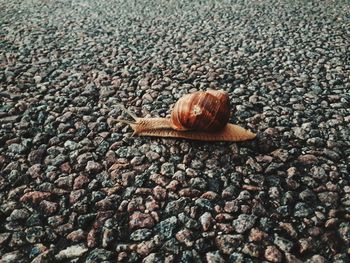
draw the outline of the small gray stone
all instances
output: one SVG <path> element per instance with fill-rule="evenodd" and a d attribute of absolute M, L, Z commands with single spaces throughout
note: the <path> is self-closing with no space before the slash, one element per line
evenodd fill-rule
<path fill-rule="evenodd" d="M 156 263 L 160 262 L 158 263 L 162 262 L 161 258 L 156 255 L 156 253 L 151 253 L 142 260 L 142 263 Z"/>
<path fill-rule="evenodd" d="M 230 262 L 240 263 L 244 263 L 245 262 L 244 257 L 244 255 L 240 253 L 235 252 L 231 254 L 230 254 L 229 258 Z"/>
<path fill-rule="evenodd" d="M 208 252 L 206 253 L 206 257 L 207 263 L 225 263 L 225 261 L 223 257 L 221 256 L 219 251 L 214 251 L 216 252 Z"/>
<path fill-rule="evenodd" d="M 79 144 L 73 141 L 69 140 L 64 143 L 64 147 L 72 151 L 73 151 L 79 148 Z"/>
<path fill-rule="evenodd" d="M 190 200 L 191 199 L 184 197 L 182 197 L 178 199 L 173 201 L 169 202 L 165 208 L 165 212 L 170 215 L 177 215 L 182 212 L 183 212 L 185 207 Z"/>
<path fill-rule="evenodd" d="M 331 160 L 336 162 L 337 161 L 341 158 L 339 154 L 340 153 L 338 153 L 335 151 L 327 149 L 324 149 L 324 154 L 327 158 L 331 159 Z"/>
<path fill-rule="evenodd" d="M 327 206 L 334 206 L 338 203 L 339 199 L 339 194 L 335 192 L 321 192 L 323 193 L 318 193 L 317 196 L 320 201 L 321 202 Z"/>
<path fill-rule="evenodd" d="M 197 200 L 196 198 L 195 204 L 200 207 L 206 211 L 210 211 L 209 212 L 213 211 L 214 208 L 212 202 L 210 200 L 203 198 L 198 198 Z"/>
<path fill-rule="evenodd" d="M 236 220 L 233 220 L 233 227 L 234 227 L 236 232 L 241 233 L 243 233 L 253 227 L 257 218 L 255 215 L 240 214 Z"/>
<path fill-rule="evenodd" d="M 316 254 L 318 255 L 313 255 L 308 261 L 307 259 L 307 263 L 325 263 L 327 262 L 325 258 L 323 256 Z"/>
<path fill-rule="evenodd" d="M 28 242 L 34 244 L 34 243 L 38 243 L 43 241 L 45 235 L 45 231 L 44 231 L 43 227 L 39 226 L 34 226 L 36 227 L 31 227 L 26 229 L 25 231 L 26 235 L 26 238 Z"/>
<path fill-rule="evenodd" d="M 98 262 L 102 262 L 107 260 L 112 259 L 114 253 L 105 249 L 97 248 L 96 248 L 93 250 L 88 254 L 85 262 L 90 263 Z"/>
<path fill-rule="evenodd" d="M 290 252 L 294 245 L 293 242 L 287 239 L 282 237 L 277 234 L 275 234 L 274 239 L 274 244 L 278 246 L 282 251 L 286 252 Z"/>
<path fill-rule="evenodd" d="M 32 164 L 40 164 L 44 156 L 45 152 L 45 150 L 43 149 L 36 149 L 38 150 L 33 150 L 29 153 L 28 157 L 28 161 Z"/>
<path fill-rule="evenodd" d="M 242 243 L 244 239 L 242 235 L 236 235 L 226 234 L 224 235 L 218 235 L 215 239 L 215 243 L 216 245 L 223 254 L 230 254 L 237 250 L 237 249 Z"/>
<path fill-rule="evenodd" d="M 26 151 L 26 147 L 23 146 L 23 145 L 15 143 L 12 144 L 8 146 L 8 150 L 10 153 L 17 154 L 22 154 Z"/>
<path fill-rule="evenodd" d="M 82 256 L 82 255 L 88 251 L 88 248 L 85 247 L 85 245 L 81 244 L 77 245 L 74 245 L 62 250 L 55 256 L 57 260 L 61 260 L 78 257 Z"/>
<path fill-rule="evenodd" d="M 131 240 L 136 241 L 141 241 L 145 240 L 151 236 L 152 234 L 152 230 L 144 228 L 140 228 L 142 229 L 138 229 L 131 233 L 130 238 Z"/>
<path fill-rule="evenodd" d="M 158 223 L 155 227 L 155 231 L 159 232 L 159 233 L 167 239 L 168 239 L 173 236 L 173 233 L 177 226 L 177 218 L 174 216 L 171 217 L 166 219 Z"/>
<path fill-rule="evenodd" d="M 349 246 L 350 244 L 350 223 L 346 222 L 342 222 L 339 226 L 338 233 L 339 231 L 340 236 L 347 246 Z"/>
<path fill-rule="evenodd" d="M 102 166 L 98 163 L 94 161 L 88 161 L 85 169 L 86 169 L 87 172 L 92 173 L 97 173 L 101 171 L 102 170 Z"/>
<path fill-rule="evenodd" d="M 164 163 L 163 165 L 162 163 L 161 170 L 161 174 L 166 175 L 172 176 L 174 173 L 174 164 L 170 163 Z"/>
<path fill-rule="evenodd" d="M 30 212 L 27 209 L 23 208 L 21 209 L 17 209 L 13 210 L 9 217 L 8 216 L 7 221 L 11 221 L 18 220 L 26 219 L 30 216 Z"/>
<path fill-rule="evenodd" d="M 102 88 L 101 86 L 100 92 L 100 96 L 106 98 L 113 95 L 115 92 L 114 88 L 112 87 L 107 86 L 103 86 Z"/>
<path fill-rule="evenodd" d="M 20 263 L 29 262 L 25 260 L 25 257 L 21 251 L 17 250 L 3 254 L 2 255 L 0 258 L 0 262 L 3 263 Z"/>
<path fill-rule="evenodd" d="M 207 182 L 203 178 L 195 177 L 190 180 L 190 184 L 192 188 L 195 188 L 201 190 L 205 190 L 207 186 Z"/>
<path fill-rule="evenodd" d="M 312 208 L 309 207 L 306 203 L 300 202 L 296 204 L 294 210 L 294 216 L 299 217 L 307 217 L 311 215 L 314 212 Z"/>

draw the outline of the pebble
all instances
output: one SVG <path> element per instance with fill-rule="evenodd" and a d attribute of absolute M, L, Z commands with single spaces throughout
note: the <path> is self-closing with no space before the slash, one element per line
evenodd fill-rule
<path fill-rule="evenodd" d="M 224 209 L 225 212 L 229 213 L 233 213 L 238 211 L 239 209 L 239 205 L 237 201 L 227 201 L 229 202 L 225 202 Z"/>
<path fill-rule="evenodd" d="M 43 149 L 38 149 L 36 150 L 32 150 L 28 155 L 28 160 L 31 164 L 35 165 L 33 164 L 39 164 L 41 163 L 43 159 L 45 154 L 45 150 Z"/>
<path fill-rule="evenodd" d="M 339 194 L 335 192 L 321 192 L 323 193 L 318 193 L 317 196 L 321 203 L 325 204 L 327 206 L 336 206 L 339 200 Z"/>
<path fill-rule="evenodd" d="M 26 229 L 25 234 L 26 232 L 26 240 L 30 243 L 35 244 L 33 243 L 38 243 L 43 241 L 45 236 L 45 232 L 43 228 L 44 227 L 38 226 L 34 226 L 36 227 L 31 227 Z"/>
<path fill-rule="evenodd" d="M 194 243 L 192 232 L 188 229 L 183 229 L 179 231 L 175 234 L 176 239 L 181 243 L 185 245 L 187 247 L 192 247 Z"/>
<path fill-rule="evenodd" d="M 105 249 L 100 248 L 96 248 L 89 252 L 86 258 L 86 262 L 92 263 L 97 261 L 98 262 L 103 262 L 113 258 L 114 253 Z"/>
<path fill-rule="evenodd" d="M 223 254 L 231 254 L 236 251 L 238 247 L 242 244 L 243 240 L 243 236 L 241 235 L 234 235 L 229 234 L 225 235 L 220 235 L 215 238 L 215 243 L 216 245 Z"/>
<path fill-rule="evenodd" d="M 38 263 L 49 262 L 54 260 L 54 255 L 52 254 L 54 254 L 52 249 L 47 249 L 49 250 L 44 251 L 33 259 L 31 262 L 32 263 Z"/>
<path fill-rule="evenodd" d="M 326 261 L 324 257 L 320 255 L 313 255 L 309 261 L 308 259 L 308 262 L 319 263 L 325 263 Z"/>
<path fill-rule="evenodd" d="M 67 239 L 72 241 L 74 242 L 78 242 L 82 241 L 86 238 L 86 234 L 85 234 L 84 230 L 80 229 L 73 231 L 66 236 Z"/>
<path fill-rule="evenodd" d="M 309 154 L 304 154 L 306 155 L 302 155 L 298 157 L 298 161 L 302 164 L 306 165 L 313 164 L 317 163 L 318 159 L 315 155 Z"/>
<path fill-rule="evenodd" d="M 249 244 L 245 244 L 242 251 L 243 253 L 249 255 L 250 257 L 257 258 L 260 256 L 260 251 L 258 246 L 253 243 L 247 243 Z"/>
<path fill-rule="evenodd" d="M 201 215 L 199 219 L 202 226 L 203 231 L 208 231 L 211 227 L 214 222 L 214 220 L 211 214 L 212 213 L 206 212 L 202 215 Z"/>
<path fill-rule="evenodd" d="M 88 173 L 97 173 L 101 171 L 102 170 L 102 166 L 98 163 L 93 161 L 88 161 L 86 167 L 87 168 L 85 168 Z"/>
<path fill-rule="evenodd" d="M 155 224 L 155 222 L 152 216 L 148 214 L 146 214 L 139 212 L 134 212 L 130 217 L 129 225 L 131 229 L 138 228 L 152 228 Z"/>
<path fill-rule="evenodd" d="M 33 192 L 29 192 L 23 195 L 20 199 L 21 202 L 30 202 L 28 201 L 35 203 L 39 203 L 39 202 L 48 198 L 51 196 L 51 193 L 46 192 L 32 191 Z"/>
<path fill-rule="evenodd" d="M 23 253 L 18 250 L 14 250 L 14 251 L 6 253 L 3 254 L 1 258 L 0 257 L 1 262 L 8 263 L 14 263 L 21 262 L 25 262 L 25 258 L 23 254 Z"/>
<path fill-rule="evenodd" d="M 249 239 L 251 241 L 258 242 L 262 241 L 268 236 L 267 233 L 264 232 L 257 228 L 252 228 L 250 232 Z"/>
<path fill-rule="evenodd" d="M 156 235 L 151 240 L 147 241 L 142 241 L 142 242 L 137 244 L 136 248 L 136 252 L 141 255 L 143 256 L 147 256 L 148 255 L 158 247 L 161 241 L 160 237 Z"/>
<path fill-rule="evenodd" d="M 142 228 L 140 229 L 138 229 L 131 233 L 130 238 L 131 240 L 136 241 L 141 241 L 146 239 L 152 235 L 152 231 L 150 229 Z"/>
<path fill-rule="evenodd" d="M 270 262 L 276 262 L 274 263 L 282 262 L 282 254 L 278 249 L 276 246 L 267 246 L 264 253 L 265 259 L 269 261 Z"/>
<path fill-rule="evenodd" d="M 310 238 L 302 238 L 298 240 L 299 244 L 299 250 L 301 254 L 306 253 L 304 252 L 309 252 L 312 248 L 313 244 L 313 240 Z"/>
<path fill-rule="evenodd" d="M 166 239 L 168 239 L 172 237 L 175 229 L 176 229 L 178 221 L 176 217 L 174 216 L 171 217 L 166 219 L 158 223 L 155 227 L 155 231 L 156 231 Z"/>
<path fill-rule="evenodd" d="M 10 145 L 9 144 L 8 149 L 9 153 L 18 154 L 22 154 L 26 151 L 26 147 L 22 145 L 17 143 L 14 143 Z"/>
<path fill-rule="evenodd" d="M 84 187 L 90 182 L 90 180 L 87 176 L 83 175 L 81 175 L 77 176 L 74 180 L 73 187 L 74 190 L 83 188 Z"/>
<path fill-rule="evenodd" d="M 255 215 L 254 215 L 240 214 L 237 219 L 233 220 L 233 224 L 232 222 L 234 228 L 237 233 L 243 233 L 253 227 L 257 218 Z"/>
<path fill-rule="evenodd" d="M 152 192 L 155 198 L 155 199 L 160 200 L 165 200 L 167 195 L 167 193 L 166 189 L 163 188 L 159 186 L 155 186 L 157 187 L 154 187 Z"/>
<path fill-rule="evenodd" d="M 40 206 L 44 213 L 50 215 L 54 214 L 57 210 L 58 210 L 59 206 L 57 203 L 48 201 L 46 200 L 44 200 L 40 202 Z"/>
<path fill-rule="evenodd" d="M 165 208 L 165 212 L 170 215 L 177 215 L 182 212 L 183 212 L 186 205 L 189 201 L 190 200 L 186 197 L 180 197 L 179 199 L 172 201 L 167 204 Z"/>
<path fill-rule="evenodd" d="M 306 217 L 310 216 L 313 212 L 314 210 L 305 203 L 304 202 L 300 202 L 295 205 L 294 216 L 302 218 L 302 217 Z"/>
<path fill-rule="evenodd" d="M 275 234 L 274 237 L 274 244 L 280 249 L 285 252 L 290 252 L 294 245 L 293 242 L 285 238 L 280 236 L 277 234 Z"/>
<path fill-rule="evenodd" d="M 63 260 L 78 257 L 80 257 L 89 250 L 82 244 L 77 244 L 79 245 L 73 245 L 64 249 L 59 251 L 57 255 L 55 256 L 56 260 Z"/>
<path fill-rule="evenodd" d="M 350 223 L 346 222 L 343 222 L 339 224 L 339 229 L 338 231 L 342 240 L 344 241 L 346 245 L 349 245 L 350 243 Z"/>
<path fill-rule="evenodd" d="M 26 209 L 24 208 L 22 209 L 17 209 L 13 210 L 9 217 L 5 220 L 9 221 L 12 221 L 26 219 L 30 216 L 30 212 Z"/>
<path fill-rule="evenodd" d="M 0 236 L 0 245 L 2 246 L 6 245 L 6 244 L 10 238 L 11 237 L 11 233 L 5 232 L 6 233 L 1 233 Z"/>
<path fill-rule="evenodd" d="M 225 262 L 224 258 L 220 255 L 220 253 L 216 251 L 217 252 L 207 252 L 206 255 L 206 261 L 209 263 L 223 263 Z"/>
<path fill-rule="evenodd" d="M 174 173 L 175 168 L 173 164 L 171 163 L 165 163 L 161 165 L 161 174 L 166 175 L 170 175 L 171 177 Z"/>

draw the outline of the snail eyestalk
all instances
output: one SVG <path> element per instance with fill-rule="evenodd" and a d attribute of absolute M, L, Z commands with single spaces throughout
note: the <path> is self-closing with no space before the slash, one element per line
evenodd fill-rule
<path fill-rule="evenodd" d="M 121 108 L 121 110 L 131 117 L 135 122 L 138 118 L 133 112 L 128 109 L 123 106 L 125 105 L 120 104 L 116 105 L 120 108 Z"/>

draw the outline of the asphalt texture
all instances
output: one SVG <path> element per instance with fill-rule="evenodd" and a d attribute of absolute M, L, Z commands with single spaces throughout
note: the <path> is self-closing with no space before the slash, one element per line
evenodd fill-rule
<path fill-rule="evenodd" d="M 350 244 L 350 1 L 237 1 L 174 1 L 103 1 L 0 0 L 0 262 L 213 262 L 349 262 Z M 180 139 L 152 138 L 132 136 L 131 127 L 117 121 L 127 117 L 118 105 L 123 105 L 140 117 L 168 117 L 172 106 L 183 94 L 206 89 L 222 89 L 229 93 L 232 110 L 230 121 L 258 133 L 256 140 L 241 143 L 199 142 Z"/>

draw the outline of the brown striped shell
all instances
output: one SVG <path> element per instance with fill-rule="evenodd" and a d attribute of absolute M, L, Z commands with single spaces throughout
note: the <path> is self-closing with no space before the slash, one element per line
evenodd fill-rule
<path fill-rule="evenodd" d="M 229 98 L 228 93 L 221 91 L 211 90 L 209 91 L 200 91 L 185 95 L 176 102 L 171 114 L 171 124 L 173 129 L 181 131 L 189 130 L 206 131 L 212 132 L 214 131 L 218 131 L 224 128 L 228 122 L 230 115 Z"/>

